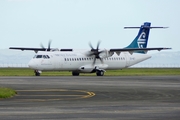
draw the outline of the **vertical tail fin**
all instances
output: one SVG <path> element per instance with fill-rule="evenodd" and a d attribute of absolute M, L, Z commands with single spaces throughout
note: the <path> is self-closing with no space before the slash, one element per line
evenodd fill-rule
<path fill-rule="evenodd" d="M 131 28 L 130 29 L 134 28 L 132 29 L 136 28 L 134 29 L 140 28 L 138 34 L 129 46 L 125 47 L 126 48 L 146 48 L 148 43 L 149 33 L 150 33 L 150 29 L 155 28 L 169 28 L 167 27 L 151 27 L 151 23 L 150 22 L 146 22 L 142 25 L 140 26 L 142 27 L 125 27 L 123 28 L 127 29 Z M 145 52 L 143 51 L 136 51 L 136 53 L 141 53 L 145 54 Z"/>
<path fill-rule="evenodd" d="M 147 22 L 145 22 L 143 26 L 142 24 L 141 27 L 125 27 L 125 29 L 130 28 L 140 28 L 138 34 L 129 46 L 125 47 L 128 48 L 146 48 L 147 46 L 148 40 L 150 29 L 151 23 Z M 146 53 L 143 51 L 136 51 L 139 53 Z"/>

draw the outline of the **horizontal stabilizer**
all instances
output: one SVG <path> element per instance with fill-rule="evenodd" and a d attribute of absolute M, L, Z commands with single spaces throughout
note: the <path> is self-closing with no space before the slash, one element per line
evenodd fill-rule
<path fill-rule="evenodd" d="M 133 29 L 146 28 L 153 29 L 160 28 L 165 29 L 170 27 L 153 27 L 147 26 L 143 26 L 141 27 L 124 27 L 124 29 Z"/>

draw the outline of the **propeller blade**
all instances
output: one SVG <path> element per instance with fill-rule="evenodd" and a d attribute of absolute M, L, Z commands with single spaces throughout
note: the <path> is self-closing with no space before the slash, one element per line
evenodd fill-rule
<path fill-rule="evenodd" d="M 48 51 L 50 51 L 51 41 L 52 40 L 49 40 L 48 47 Z"/>
<path fill-rule="evenodd" d="M 96 57 L 94 57 L 93 64 L 94 67 L 96 61 Z"/>
<path fill-rule="evenodd" d="M 90 48 L 94 50 L 93 46 L 92 46 L 91 42 L 89 42 L 89 46 L 92 47 Z"/>
<path fill-rule="evenodd" d="M 50 51 L 51 50 L 50 45 L 51 47 L 51 41 L 53 40 L 49 40 L 48 44 L 48 48 L 45 48 L 43 44 L 42 43 L 40 44 L 41 48 L 42 48 L 46 51 Z"/>
<path fill-rule="evenodd" d="M 45 49 L 45 48 L 42 43 L 40 44 L 41 48 Z"/>
<path fill-rule="evenodd" d="M 102 41 L 98 41 L 97 48 L 97 52 L 99 50 L 99 46 L 101 42 Z"/>
<path fill-rule="evenodd" d="M 103 59 L 101 58 L 99 58 L 102 64 L 104 64 Z"/>

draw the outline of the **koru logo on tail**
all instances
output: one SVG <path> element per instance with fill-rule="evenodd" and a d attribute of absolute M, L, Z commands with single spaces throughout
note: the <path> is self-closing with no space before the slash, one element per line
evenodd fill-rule
<path fill-rule="evenodd" d="M 137 41 L 138 46 L 139 48 L 143 48 L 143 47 L 146 43 L 146 38 L 145 40 L 146 36 L 146 33 L 144 32 L 142 32 Z"/>

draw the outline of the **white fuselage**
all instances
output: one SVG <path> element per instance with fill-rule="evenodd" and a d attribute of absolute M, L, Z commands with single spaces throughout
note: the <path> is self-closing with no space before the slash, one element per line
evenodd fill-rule
<path fill-rule="evenodd" d="M 128 52 L 121 52 L 120 56 L 115 53 L 112 55 L 111 56 L 102 58 L 103 62 L 103 64 L 98 58 L 95 63 L 96 64 L 93 64 L 93 60 L 94 60 L 93 56 L 91 57 L 87 57 L 86 52 L 79 52 L 75 51 L 65 52 L 55 51 L 53 52 L 40 52 L 36 54 L 34 58 L 32 58 L 28 64 L 31 69 L 42 71 L 46 70 L 71 71 L 75 71 L 87 73 L 92 72 L 94 68 L 96 68 L 106 70 L 119 69 L 126 68 L 143 61 L 151 57 L 150 55 L 145 54 L 133 53 L 132 55 Z"/>

